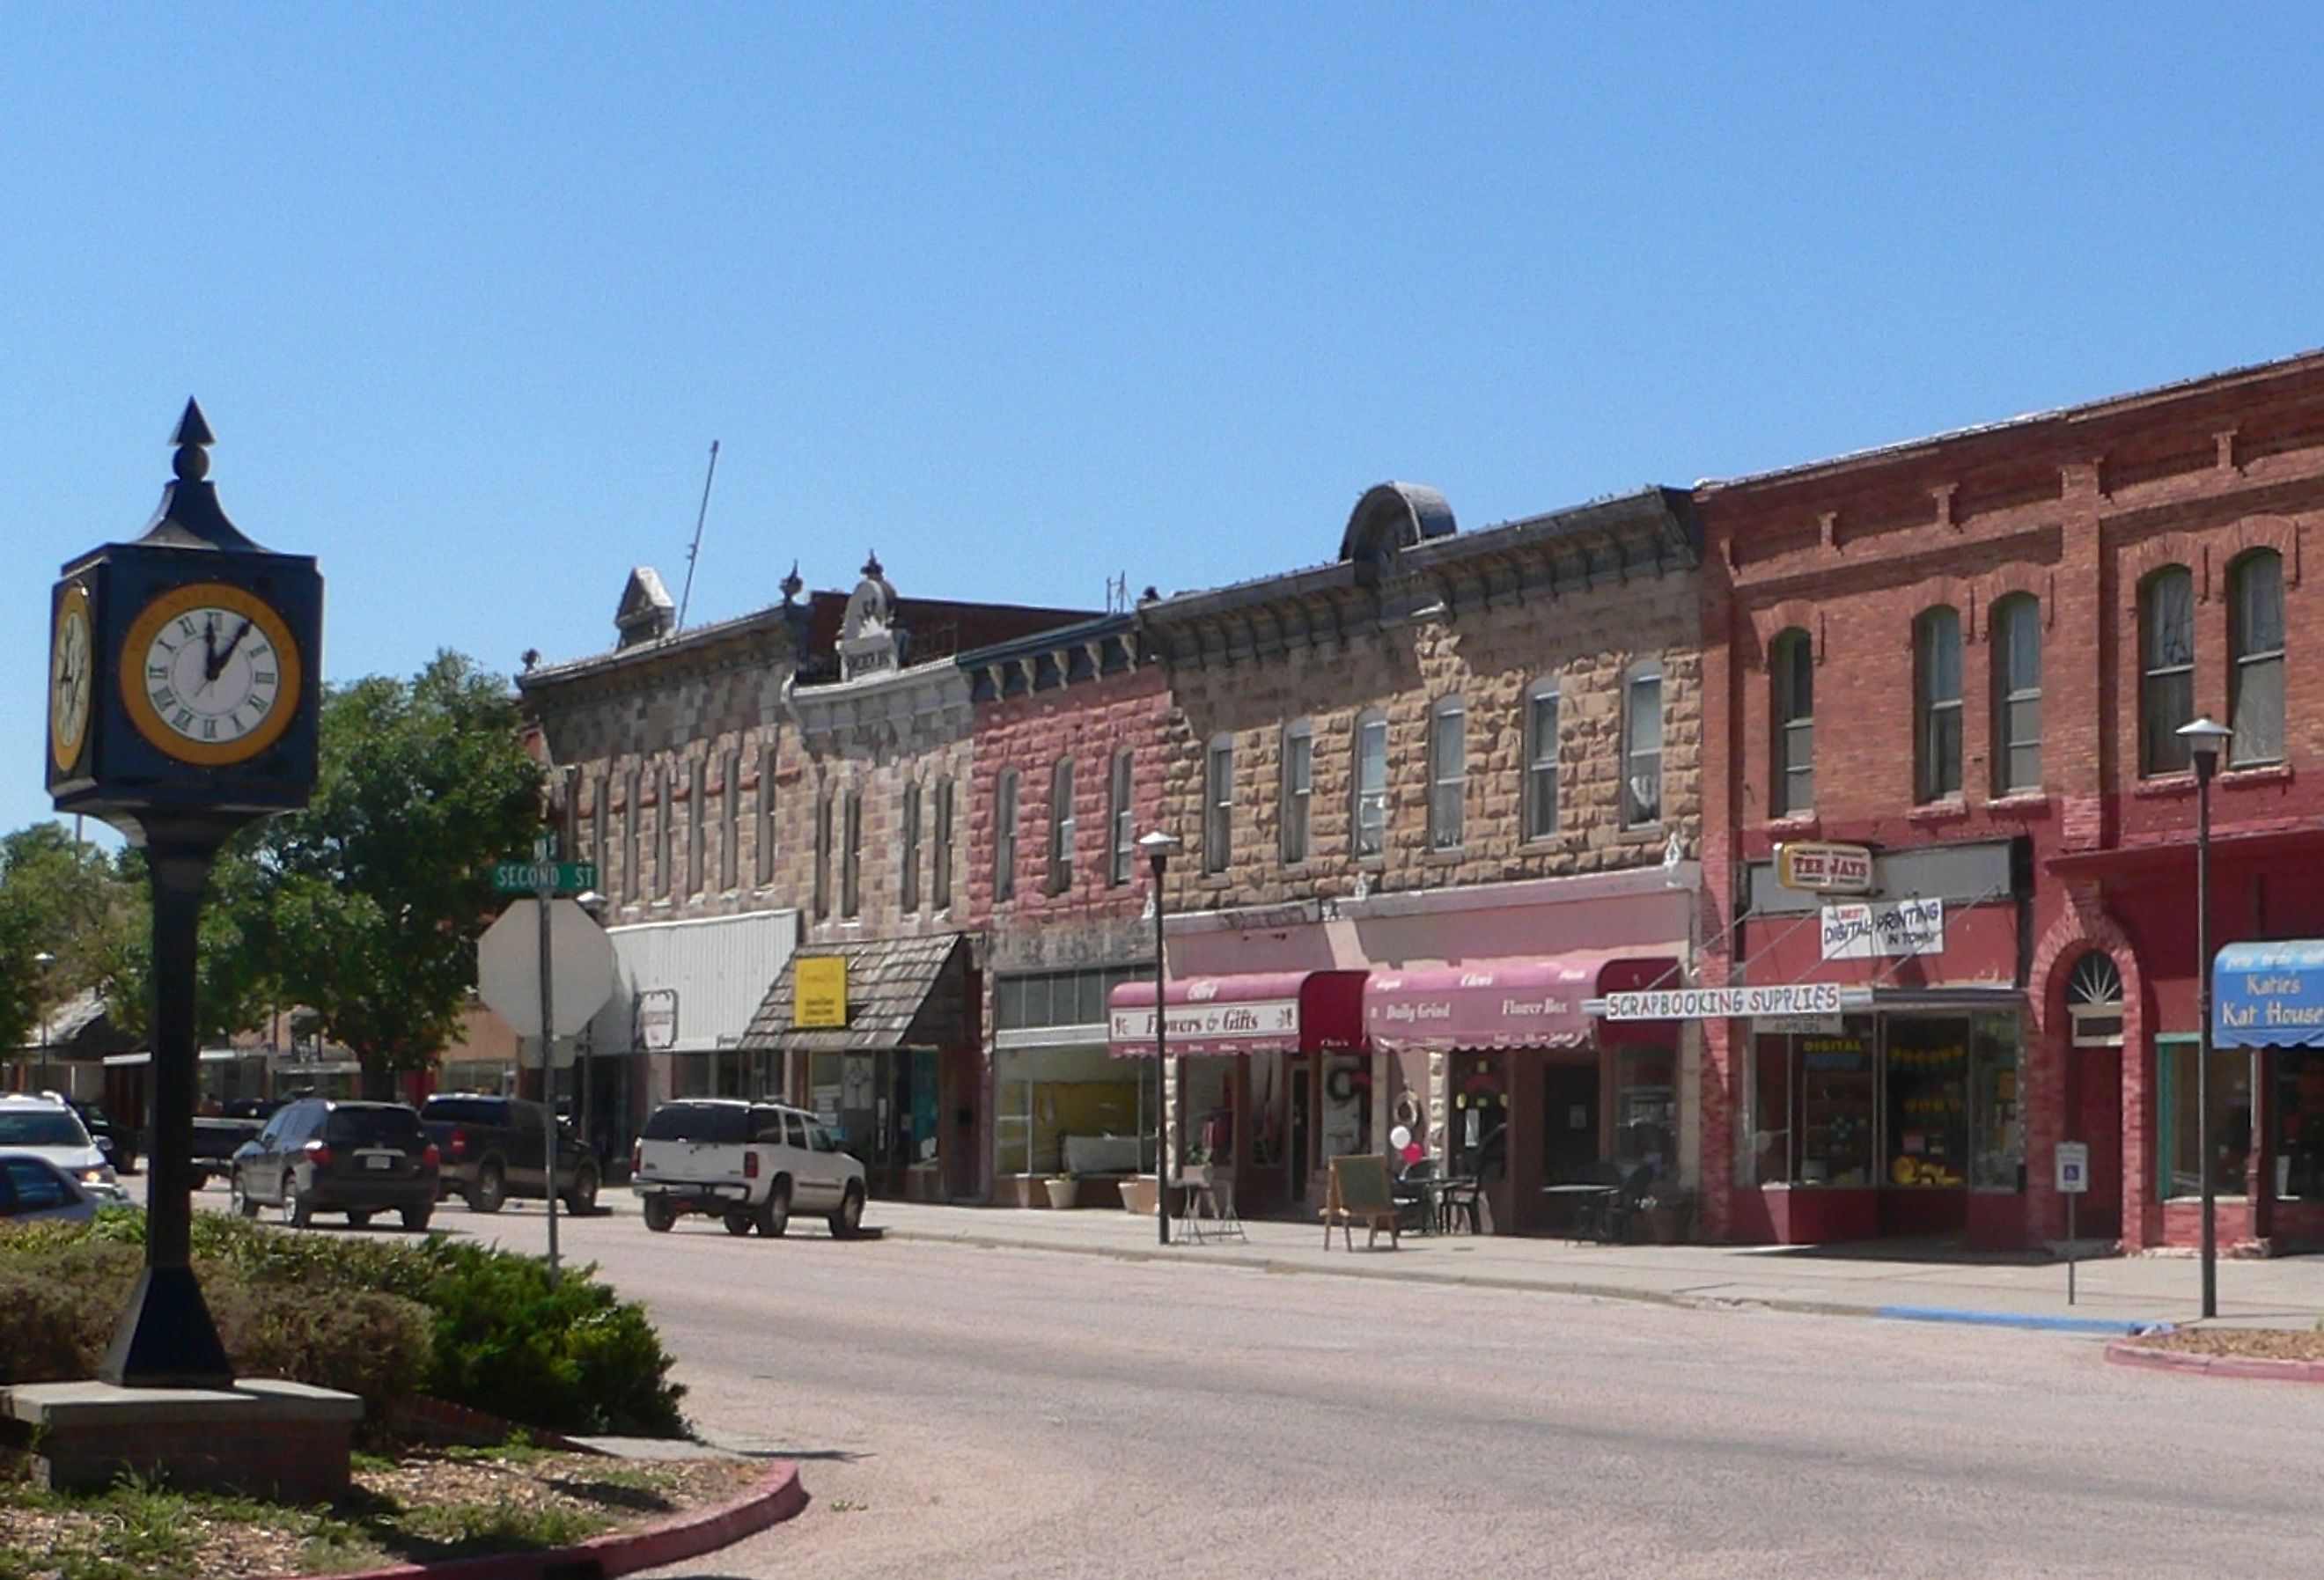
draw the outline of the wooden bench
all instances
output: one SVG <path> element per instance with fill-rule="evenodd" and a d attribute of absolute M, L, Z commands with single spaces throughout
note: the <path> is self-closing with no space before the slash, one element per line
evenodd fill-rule
<path fill-rule="evenodd" d="M 1391 1249 L 1400 1249 L 1398 1207 L 1393 1197 L 1386 1158 L 1379 1155 L 1348 1155 L 1330 1159 L 1330 1174 L 1326 1202 L 1319 1211 L 1325 1231 L 1325 1248 L 1329 1249 L 1331 1229 L 1341 1227 L 1346 1248 L 1352 1251 L 1352 1227 L 1360 1222 L 1368 1227 L 1368 1250 L 1376 1247 L 1377 1234 L 1384 1228 L 1391 1234 Z"/>

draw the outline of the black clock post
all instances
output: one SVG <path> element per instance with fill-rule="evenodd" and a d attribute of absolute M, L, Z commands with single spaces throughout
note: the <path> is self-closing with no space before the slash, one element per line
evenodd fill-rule
<path fill-rule="evenodd" d="M 145 1267 L 98 1372 L 102 1381 L 124 1387 L 201 1388 L 230 1385 L 232 1371 L 190 1264 L 192 1116 L 197 1097 L 197 927 L 206 883 L 219 848 L 245 826 L 308 801 L 316 778 L 322 586 L 313 558 L 267 552 L 228 521 L 207 476 L 212 436 L 198 406 L 189 400 L 175 434 L 175 476 L 141 539 L 96 549 L 67 564 L 54 591 L 47 784 L 58 810 L 104 817 L 145 851 L 152 891 L 152 1150 L 149 1158 Z"/>

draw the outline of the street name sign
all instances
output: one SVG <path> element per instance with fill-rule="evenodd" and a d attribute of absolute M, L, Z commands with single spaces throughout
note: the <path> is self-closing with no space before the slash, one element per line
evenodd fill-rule
<path fill-rule="evenodd" d="M 596 887 L 597 870 L 595 862 L 540 861 L 504 861 L 494 864 L 493 879 L 496 891 L 503 893 L 534 893 L 545 888 L 556 892 L 584 892 Z"/>

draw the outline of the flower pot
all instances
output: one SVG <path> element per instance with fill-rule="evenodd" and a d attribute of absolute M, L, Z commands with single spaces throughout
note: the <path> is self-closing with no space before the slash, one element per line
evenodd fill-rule
<path fill-rule="evenodd" d="M 1122 1179 L 1120 1188 L 1122 1206 L 1132 1215 L 1153 1215 L 1157 1210 L 1158 1192 L 1156 1179 L 1148 1175 Z"/>
<path fill-rule="evenodd" d="M 1079 1179 L 1070 1177 L 1048 1178 L 1044 1183 L 1050 1208 L 1061 1210 L 1074 1208 L 1078 1205 Z"/>

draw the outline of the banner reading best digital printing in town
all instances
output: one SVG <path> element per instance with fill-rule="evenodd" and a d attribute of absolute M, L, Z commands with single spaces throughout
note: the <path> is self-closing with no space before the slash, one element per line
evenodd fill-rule
<path fill-rule="evenodd" d="M 1839 1013 L 1844 1006 L 1843 988 L 1834 984 L 1799 984 L 1779 985 L 1664 990 L 1609 993 L 1601 1002 L 1603 1018 L 1609 1021 L 1691 1021 L 1788 1015 L 1827 1015 Z"/>

